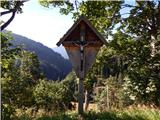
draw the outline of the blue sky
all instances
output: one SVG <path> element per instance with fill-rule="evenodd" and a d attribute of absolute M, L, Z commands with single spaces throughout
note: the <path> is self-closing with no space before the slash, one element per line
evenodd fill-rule
<path fill-rule="evenodd" d="M 31 0 L 25 3 L 24 4 L 23 9 L 23 13 L 21 14 L 16 14 L 15 18 L 14 19 L 9 25 L 6 29 L 11 31 L 20 35 L 22 35 L 39 42 L 51 48 L 56 47 L 56 44 L 59 40 L 73 24 L 72 16 L 70 15 L 62 15 L 59 13 L 59 9 L 55 8 L 46 8 L 42 6 L 38 3 L 38 0 Z M 2 20 L 6 20 L 11 16 L 9 15 L 3 17 Z"/>

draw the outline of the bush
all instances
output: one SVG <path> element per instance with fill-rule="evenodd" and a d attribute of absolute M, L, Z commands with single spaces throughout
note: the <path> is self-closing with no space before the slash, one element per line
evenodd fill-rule
<path fill-rule="evenodd" d="M 35 99 L 37 105 L 49 112 L 50 111 L 61 111 L 67 109 L 71 101 L 70 93 L 69 89 L 65 85 L 60 82 L 56 82 L 52 81 L 41 80 L 39 84 L 35 87 L 34 95 Z"/>
<path fill-rule="evenodd" d="M 101 111 L 105 111 L 111 109 L 119 109 L 123 108 L 124 102 L 125 102 L 127 101 L 123 100 L 124 95 L 121 84 L 117 82 L 115 77 L 110 76 L 108 79 L 107 78 L 105 82 L 104 80 L 104 85 L 98 88 L 97 93 L 95 97 L 95 98 L 97 102 L 98 109 Z"/>
<path fill-rule="evenodd" d="M 2 113 L 1 111 L 2 115 L 2 120 L 13 120 L 13 119 L 15 116 L 15 108 L 13 106 L 6 104 L 2 104 Z"/>
<path fill-rule="evenodd" d="M 16 119 L 19 120 L 32 120 L 31 116 L 30 118 L 29 115 L 25 114 L 24 114 L 22 115 L 18 118 Z"/>

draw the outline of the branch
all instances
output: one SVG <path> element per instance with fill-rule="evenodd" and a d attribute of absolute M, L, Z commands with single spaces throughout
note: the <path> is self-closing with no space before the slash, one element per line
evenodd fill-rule
<path fill-rule="evenodd" d="M 4 14 L 8 14 L 15 11 L 15 9 L 10 9 L 10 10 L 2 12 L 1 11 L 1 16 L 6 15 Z"/>
<path fill-rule="evenodd" d="M 152 35 L 153 34 L 155 34 L 156 28 L 155 14 L 155 10 L 152 6 L 151 2 L 149 1 L 147 1 L 147 5 L 148 5 L 151 11 L 152 22 L 151 20 L 152 23 L 151 28 Z"/>
<path fill-rule="evenodd" d="M 12 15 L 10 19 L 5 23 L 1 26 L 1 31 L 5 29 L 3 28 L 6 28 L 11 22 L 14 18 L 15 16 L 16 11 L 12 12 Z"/>
<path fill-rule="evenodd" d="M 75 0 L 75 6 L 78 14 L 78 12 L 77 1 L 78 0 Z"/>
<path fill-rule="evenodd" d="M 11 13 L 12 12 L 16 11 L 21 7 L 19 6 L 23 5 L 23 3 L 28 1 L 30 0 L 25 0 L 21 1 L 17 1 L 15 6 L 13 6 L 15 7 L 7 11 L 1 12 L 1 16 L 7 14 Z"/>
<path fill-rule="evenodd" d="M 122 6 L 127 7 L 138 7 L 136 6 L 135 6 L 127 4 L 123 4 Z"/>
<path fill-rule="evenodd" d="M 158 10 L 158 14 L 157 12 L 158 16 L 160 13 L 160 0 L 158 3 L 158 8 L 157 6 Z M 160 16 L 156 18 L 158 19 L 157 20 L 158 26 L 160 26 Z"/>
<path fill-rule="evenodd" d="M 129 14 L 130 15 L 132 13 L 124 13 L 119 15 L 123 16 L 121 15 L 125 15 Z"/>
<path fill-rule="evenodd" d="M 8 11 L 2 12 L 1 15 L 4 15 L 12 12 L 12 15 L 8 21 L 1 26 L 1 31 L 5 29 L 11 22 L 14 18 L 16 13 L 17 10 L 18 12 L 18 8 L 19 9 L 21 5 L 23 5 L 24 2 L 27 2 L 25 1 L 16 1 L 16 3 L 13 9 L 11 9 Z"/>

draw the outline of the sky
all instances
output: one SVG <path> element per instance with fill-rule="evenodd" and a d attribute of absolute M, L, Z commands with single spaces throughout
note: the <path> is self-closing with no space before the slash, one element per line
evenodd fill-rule
<path fill-rule="evenodd" d="M 38 0 L 31 0 L 29 1 L 24 3 L 24 6 L 22 7 L 23 13 L 19 14 L 16 14 L 15 18 L 13 20 L 6 29 L 13 32 L 14 33 L 24 36 L 33 40 L 41 43 L 51 48 L 56 47 L 56 44 L 60 39 L 67 31 L 72 25 L 73 24 L 73 20 L 71 15 L 61 15 L 58 8 L 46 8 L 42 6 L 38 3 Z M 5 15 L 5 17 L 0 18 L 5 21 L 6 20 L 9 18 L 10 18 L 11 14 L 9 15 Z"/>

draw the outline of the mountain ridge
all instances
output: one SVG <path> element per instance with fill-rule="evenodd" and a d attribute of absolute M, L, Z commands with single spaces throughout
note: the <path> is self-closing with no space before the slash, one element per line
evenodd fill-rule
<path fill-rule="evenodd" d="M 72 68 L 71 64 L 68 59 L 63 58 L 63 56 L 59 54 L 60 53 L 54 51 L 53 49 L 49 48 L 41 43 L 35 41 L 31 39 L 18 34 L 12 33 L 14 39 L 12 41 L 13 45 L 16 46 L 23 45 L 23 49 L 28 51 L 33 52 L 37 55 L 40 62 L 40 66 L 44 74 L 46 75 L 47 79 L 57 80 L 60 79 L 60 80 L 62 79 L 70 72 Z"/>

